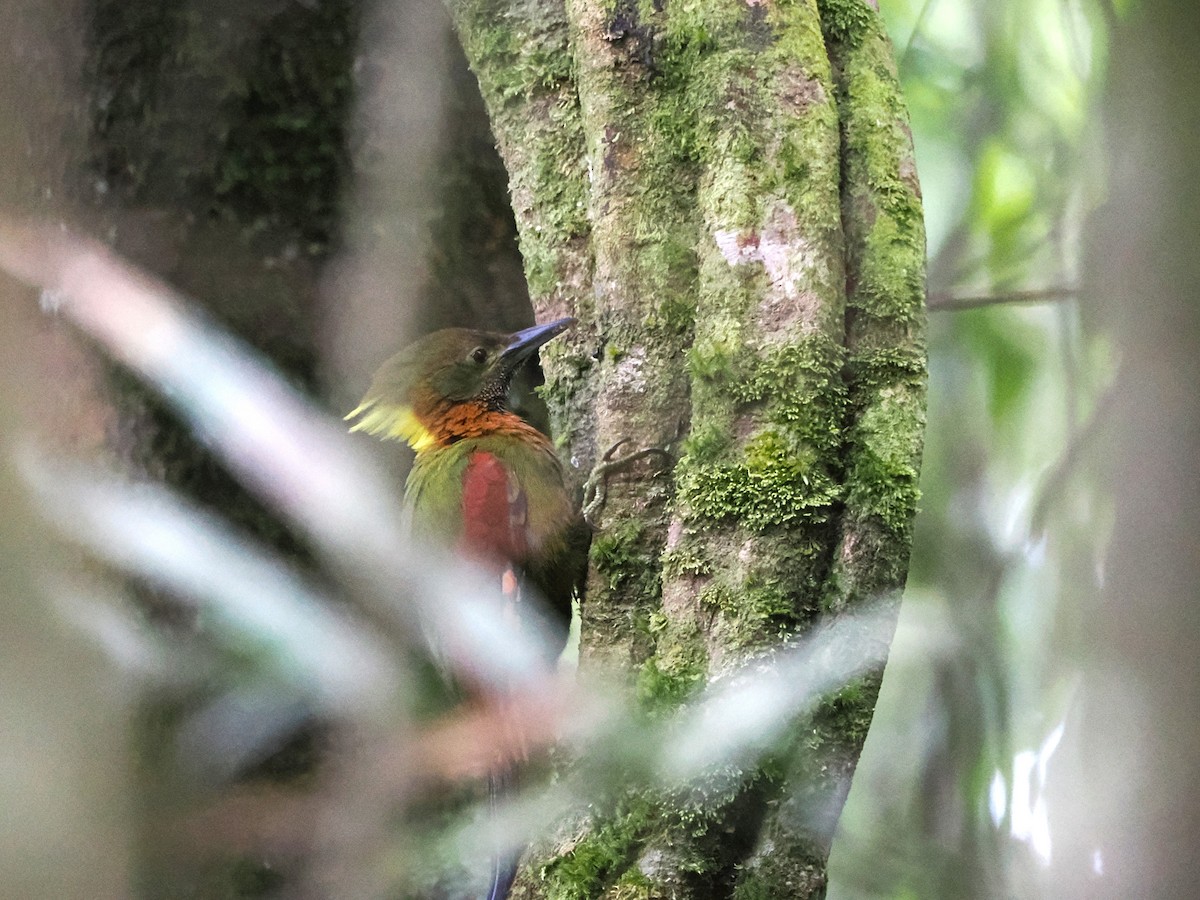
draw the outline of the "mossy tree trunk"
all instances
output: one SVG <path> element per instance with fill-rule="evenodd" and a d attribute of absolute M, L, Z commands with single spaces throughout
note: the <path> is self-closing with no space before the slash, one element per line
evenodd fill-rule
<path fill-rule="evenodd" d="M 582 664 L 622 667 L 634 676 L 648 715 L 657 715 L 838 612 L 880 600 L 893 611 L 905 579 L 924 423 L 924 243 L 919 188 L 891 50 L 876 10 L 864 0 L 645 2 L 634 0 L 450 0 L 451 12 L 483 93 L 507 169 L 532 300 L 540 318 L 573 313 L 582 321 L 570 341 L 548 347 L 545 360 L 550 407 L 579 478 L 615 442 L 671 448 L 678 462 L 669 474 L 648 466 L 612 477 L 594 545 L 582 635 Z M 515 890 L 522 896 L 814 897 L 823 895 L 828 844 L 873 710 L 880 672 L 849 686 L 793 730 L 785 764 L 722 774 L 721 789 L 616 799 L 563 840 L 533 849 Z"/>

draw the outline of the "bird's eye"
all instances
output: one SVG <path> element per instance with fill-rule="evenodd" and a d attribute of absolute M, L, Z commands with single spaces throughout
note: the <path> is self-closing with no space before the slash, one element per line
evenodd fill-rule
<path fill-rule="evenodd" d="M 482 347 L 477 347 L 470 354 L 471 359 L 480 364 L 486 362 L 488 355 L 488 351 Z"/>

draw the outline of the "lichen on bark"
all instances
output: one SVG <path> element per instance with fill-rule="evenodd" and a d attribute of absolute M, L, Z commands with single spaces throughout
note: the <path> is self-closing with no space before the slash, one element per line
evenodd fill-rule
<path fill-rule="evenodd" d="M 583 622 L 583 664 L 616 666 L 627 672 L 648 715 L 661 716 L 751 659 L 763 662 L 787 641 L 842 610 L 897 596 L 904 582 L 924 421 L 924 242 L 911 142 L 888 43 L 877 12 L 863 0 L 680 0 L 535 0 L 523 3 L 474 0 L 450 4 L 489 108 L 506 163 L 532 294 L 540 314 L 579 314 L 584 324 L 571 344 L 548 354 L 548 394 L 581 470 L 614 441 L 671 448 L 678 462 L 669 477 L 641 467 L 611 478 L 595 541 Z M 583 825 L 577 840 L 535 850 L 516 888 L 519 896 L 582 897 L 821 896 L 831 832 L 875 703 L 877 671 L 847 686 L 791 731 L 780 764 L 723 771 L 682 797 L 666 789 L 634 792 Z"/>

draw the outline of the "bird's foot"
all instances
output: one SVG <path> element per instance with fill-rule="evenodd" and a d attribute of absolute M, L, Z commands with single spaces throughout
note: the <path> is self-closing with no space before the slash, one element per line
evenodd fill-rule
<path fill-rule="evenodd" d="M 620 456 L 615 455 L 619 449 L 629 443 L 629 438 L 618 440 L 603 455 L 600 462 L 593 468 L 584 486 L 583 507 L 582 511 L 584 519 L 591 525 L 595 525 L 595 518 L 603 508 L 606 501 L 608 477 L 612 474 L 626 470 L 641 460 L 656 457 L 666 462 L 667 466 L 674 462 L 674 458 L 668 450 L 658 447 L 645 448 Z M 655 477 L 668 469 L 664 468 L 654 473 Z"/>

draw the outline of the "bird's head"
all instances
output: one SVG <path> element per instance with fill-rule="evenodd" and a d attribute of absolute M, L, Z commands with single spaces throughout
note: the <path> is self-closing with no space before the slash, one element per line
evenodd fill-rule
<path fill-rule="evenodd" d="M 441 329 L 420 339 L 387 360 L 376 373 L 371 386 L 359 406 L 345 418 L 357 420 L 350 429 L 408 442 L 416 451 L 460 437 L 507 413 L 509 389 L 515 372 L 539 347 L 574 324 L 575 318 L 565 318 L 508 334 L 458 328 Z"/>

